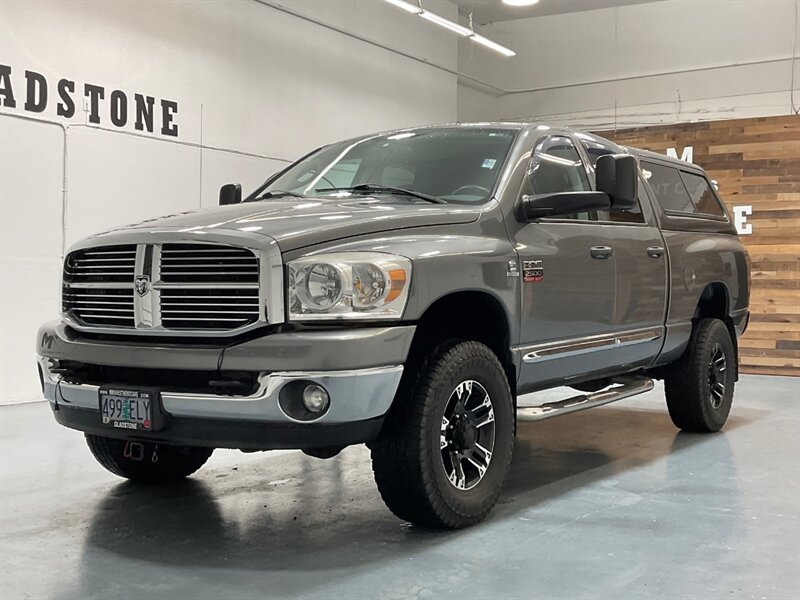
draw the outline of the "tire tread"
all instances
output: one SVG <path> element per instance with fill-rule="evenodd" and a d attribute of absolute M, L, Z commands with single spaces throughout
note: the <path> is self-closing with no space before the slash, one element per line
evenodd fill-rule
<path fill-rule="evenodd" d="M 706 401 L 707 389 L 707 362 L 713 343 L 727 343 L 731 352 L 733 348 L 728 330 L 724 323 L 718 319 L 708 318 L 699 321 L 694 327 L 687 349 L 681 357 L 670 369 L 665 378 L 665 392 L 668 410 L 671 418 L 676 427 L 689 432 L 711 432 L 718 431 L 724 423 L 714 419 L 711 413 L 710 403 Z M 735 365 L 729 363 L 729 368 L 734 369 Z M 732 389 L 725 393 L 732 394 Z"/>
<path fill-rule="evenodd" d="M 485 345 L 473 341 L 461 342 L 449 341 L 438 346 L 422 360 L 408 365 L 413 375 L 404 382 L 381 437 L 371 445 L 374 477 L 383 500 L 392 512 L 401 519 L 430 528 L 456 529 L 479 522 L 491 511 L 508 474 L 507 467 L 495 492 L 487 496 L 475 510 L 467 512 L 449 504 L 438 490 L 431 463 L 427 460 L 423 437 L 428 419 L 437 418 L 426 399 L 432 397 L 436 383 L 444 377 L 447 371 L 467 361 L 488 361 L 494 374 L 504 381 L 510 398 L 505 372 L 495 354 Z M 509 457 L 513 447 L 513 433 L 509 442 Z"/>

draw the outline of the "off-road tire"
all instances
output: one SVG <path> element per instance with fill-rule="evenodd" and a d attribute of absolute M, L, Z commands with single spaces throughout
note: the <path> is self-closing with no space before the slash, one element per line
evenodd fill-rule
<path fill-rule="evenodd" d="M 142 442 L 143 450 L 140 461 L 126 455 L 126 441 L 118 439 L 86 434 L 86 442 L 95 459 L 105 468 L 112 473 L 136 482 L 151 484 L 168 483 L 180 481 L 193 473 L 203 466 L 213 452 L 212 448 L 169 445 Z"/>
<path fill-rule="evenodd" d="M 665 378 L 665 390 L 668 409 L 671 418 L 676 427 L 689 432 L 715 432 L 723 427 L 731 409 L 736 376 L 736 353 L 728 329 L 724 323 L 717 319 L 702 319 L 695 324 L 688 346 L 681 358 L 667 371 Z M 720 351 L 725 360 L 725 369 L 721 377 L 715 373 L 712 362 L 715 355 L 720 356 Z M 718 378 L 724 386 L 724 392 L 714 396 L 713 388 Z"/>
<path fill-rule="evenodd" d="M 507 477 L 514 445 L 514 408 L 508 381 L 502 366 L 495 354 L 486 346 L 475 341 L 457 342 L 452 341 L 441 345 L 416 362 L 410 362 L 398 396 L 378 439 L 370 445 L 375 479 L 382 498 L 390 510 L 401 519 L 425 527 L 441 529 L 456 529 L 474 524 L 484 519 L 495 505 Z M 439 443 L 442 426 L 442 416 L 456 387 L 465 380 L 477 381 L 491 398 L 494 414 L 494 438 L 492 455 L 485 473 L 472 489 L 459 489 L 448 480 Z"/>

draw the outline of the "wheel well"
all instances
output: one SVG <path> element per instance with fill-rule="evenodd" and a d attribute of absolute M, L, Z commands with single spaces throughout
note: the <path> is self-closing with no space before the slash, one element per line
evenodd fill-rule
<path fill-rule="evenodd" d="M 737 362 L 736 375 L 738 381 L 738 342 L 734 325 L 729 313 L 729 297 L 727 288 L 722 282 L 715 282 L 707 285 L 704 289 L 698 302 L 694 317 L 695 321 L 706 318 L 715 318 L 724 322 L 728 330 L 737 356 Z"/>
<path fill-rule="evenodd" d="M 499 359 L 507 375 L 512 395 L 516 397 L 516 371 L 511 356 L 509 323 L 506 311 L 498 300 L 488 293 L 476 291 L 466 291 L 453 293 L 439 299 L 428 307 L 418 322 L 411 350 L 412 354 L 419 352 L 426 353 L 433 347 L 447 340 L 469 340 L 481 342 L 490 348 Z"/>
<path fill-rule="evenodd" d="M 716 282 L 707 285 L 701 295 L 694 316 L 695 319 L 709 318 L 717 318 L 724 321 L 729 318 L 728 307 L 729 302 L 727 290 L 723 283 Z"/>

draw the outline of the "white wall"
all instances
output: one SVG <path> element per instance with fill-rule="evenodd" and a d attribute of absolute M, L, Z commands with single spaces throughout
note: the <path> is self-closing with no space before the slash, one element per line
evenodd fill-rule
<path fill-rule="evenodd" d="M 63 248 L 83 236 L 118 224 L 215 203 L 220 184 L 241 181 L 247 191 L 291 159 L 321 144 L 365 132 L 418 124 L 452 122 L 456 116 L 456 76 L 420 61 L 457 69 L 457 41 L 434 25 L 378 0 L 283 1 L 284 6 L 347 32 L 354 32 L 422 60 L 417 61 L 251 0 L 179 2 L 62 1 L 58 2 L 0 0 L 0 65 L 10 66 L 16 107 L 0 107 L 0 404 L 39 397 L 33 350 L 35 328 L 57 314 L 59 274 Z M 177 101 L 178 137 L 135 131 L 131 106 L 127 125 L 119 129 L 109 121 L 109 96 L 113 89 L 123 90 L 132 104 L 134 92 Z M 43 113 L 25 112 L 25 69 L 43 74 L 49 83 L 49 104 Z M 101 125 L 89 125 L 80 97 L 84 83 L 103 85 L 107 95 L 100 103 Z M 76 82 L 76 115 L 69 119 L 57 116 L 57 83 L 62 77 Z M 446 17 L 456 18 L 456 7 L 445 0 L 427 0 L 426 5 Z"/>
<path fill-rule="evenodd" d="M 498 114 L 499 110 L 499 99 L 497 94 L 481 86 L 471 82 L 459 81 L 457 92 L 457 114 L 459 122 L 465 123 L 474 122 L 486 122 L 499 120 Z"/>
<path fill-rule="evenodd" d="M 472 42 L 460 42 L 459 70 L 498 88 L 495 118 L 506 120 L 546 120 L 596 130 L 653 124 L 789 114 L 792 46 L 795 29 L 795 0 L 666 0 L 659 2 L 497 23 L 484 29 L 484 34 L 515 49 L 518 55 L 499 64 L 492 56 L 474 51 Z M 800 60 L 795 66 L 796 104 L 800 104 Z M 474 105 L 464 102 L 464 110 L 474 114 Z"/>

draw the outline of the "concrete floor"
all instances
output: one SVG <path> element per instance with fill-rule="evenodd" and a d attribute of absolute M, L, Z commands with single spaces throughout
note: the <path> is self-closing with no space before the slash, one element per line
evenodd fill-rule
<path fill-rule="evenodd" d="M 508 488 L 489 520 L 471 529 L 449 533 L 421 531 L 399 521 L 384 508 L 371 477 L 368 454 L 364 447 L 351 448 L 335 459 L 323 461 L 294 452 L 249 455 L 219 450 L 207 466 L 185 484 L 164 488 L 138 488 L 108 474 L 92 460 L 80 434 L 56 426 L 44 402 L 0 408 L 0 598 L 20 598 L 391 598 L 792 598 L 800 598 L 800 488 L 800 379 L 744 376 L 738 385 L 733 412 L 724 433 L 704 436 L 680 433 L 670 424 L 660 387 L 650 394 L 613 405 L 521 427 Z"/>

